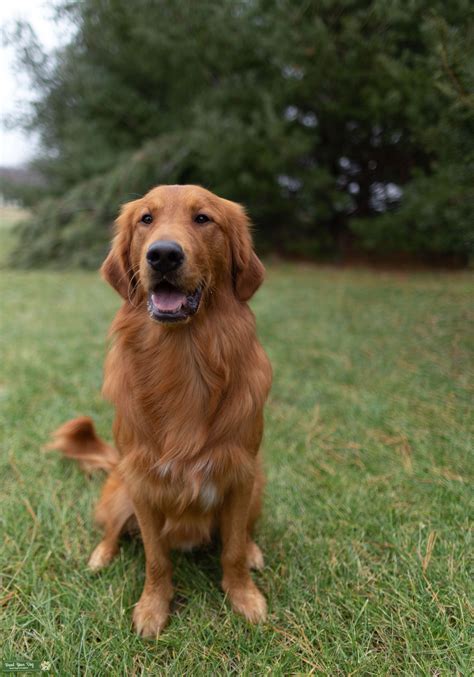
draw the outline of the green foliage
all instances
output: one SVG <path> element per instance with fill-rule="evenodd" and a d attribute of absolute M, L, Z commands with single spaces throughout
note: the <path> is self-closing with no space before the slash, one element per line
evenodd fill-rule
<path fill-rule="evenodd" d="M 135 198 L 156 183 L 178 182 L 179 171 L 189 154 L 188 148 L 181 143 L 179 153 L 176 152 L 176 137 L 163 135 L 158 141 L 147 143 L 139 152 L 126 156 L 108 173 L 80 183 L 64 193 L 64 197 L 52 197 L 41 202 L 32 216 L 17 227 L 17 246 L 10 257 L 17 267 L 39 267 L 53 263 L 60 267 L 66 264 L 95 269 L 103 259 L 110 241 L 110 226 L 117 212 L 118 205 Z M 150 175 L 156 178 L 150 182 Z"/>
<path fill-rule="evenodd" d="M 429 173 L 414 169 L 404 191 L 403 199 L 398 209 L 388 211 L 374 220 L 356 218 L 351 224 L 352 231 L 358 234 L 363 245 L 370 249 L 411 252 L 416 254 L 431 253 L 449 253 L 462 256 L 474 254 L 474 146 L 472 142 L 474 138 L 474 58 L 472 52 L 474 37 L 474 26 L 472 22 L 463 34 L 439 18 L 426 23 L 425 29 L 430 43 L 433 47 L 431 59 L 434 82 L 445 106 L 437 120 L 421 132 L 421 138 L 430 157 Z"/>
<path fill-rule="evenodd" d="M 350 225 L 353 231 L 359 235 L 361 244 L 367 249 L 391 252 L 403 251 L 418 255 L 427 253 L 436 254 L 450 253 L 461 257 L 469 253 L 474 253 L 474 230 L 473 226 L 474 204 L 474 184 L 467 182 L 468 177 L 464 167 L 447 165 L 442 167 L 430 176 L 423 175 L 415 176 L 408 186 L 400 209 L 380 216 L 375 220 L 357 220 Z"/>
<path fill-rule="evenodd" d="M 59 16 L 76 26 L 69 43 L 46 60 L 25 25 L 16 34 L 20 61 L 31 73 L 37 94 L 26 123 L 40 133 L 44 152 L 37 165 L 48 179 L 49 193 L 58 198 L 57 205 L 39 206 L 36 227 L 23 233 L 30 246 L 17 260 L 26 265 L 60 259 L 64 262 L 93 260 L 105 240 L 104 231 L 127 192 L 142 193 L 156 182 L 197 182 L 221 194 L 245 203 L 257 224 L 261 247 L 287 253 L 321 256 L 363 247 L 380 251 L 411 251 L 419 255 L 433 252 L 468 256 L 472 241 L 474 95 L 474 21 L 469 0 L 396 2 L 385 0 L 311 0 L 301 5 L 290 0 L 269 3 L 265 0 L 148 1 L 87 0 L 59 5 Z M 79 251 L 89 240 L 80 236 L 76 210 L 93 210 L 82 220 L 84 232 L 95 233 L 92 253 Z M 80 239 L 69 254 L 61 245 L 68 222 Z M 29 232 L 47 230 L 39 250 Z M 103 207 L 93 208 L 91 195 L 96 193 Z M 125 186 L 131 164 L 131 184 Z M 65 200 L 70 217 L 63 217 Z M 51 222 L 47 208 L 57 216 Z"/>
<path fill-rule="evenodd" d="M 328 675 L 413 676 L 472 674 L 472 544 L 469 515 L 472 510 L 472 399 L 470 390 L 473 344 L 465 321 L 472 305 L 472 281 L 467 273 L 390 275 L 304 266 L 269 267 L 268 280 L 254 300 L 260 335 L 274 366 L 274 384 L 266 412 L 264 455 L 268 478 L 263 515 L 256 533 L 267 562 L 257 581 L 269 602 L 269 621 L 255 628 L 233 614 L 220 591 L 219 549 L 174 554 L 175 604 L 169 626 L 157 642 L 140 639 L 132 632 L 131 615 L 144 581 L 144 550 L 139 540 L 124 540 L 118 558 L 98 576 L 86 571 L 87 558 L 101 536 L 93 524 L 93 511 L 104 477 L 87 478 L 73 463 L 40 451 L 53 428 L 79 414 L 92 415 L 101 434 L 110 439 L 113 411 L 100 395 L 106 331 L 120 298 L 93 273 L 7 272 L 0 279 L 0 376 L 5 449 L 0 458 L 2 609 L 0 620 L 3 656 L 50 660 L 57 675 Z"/>

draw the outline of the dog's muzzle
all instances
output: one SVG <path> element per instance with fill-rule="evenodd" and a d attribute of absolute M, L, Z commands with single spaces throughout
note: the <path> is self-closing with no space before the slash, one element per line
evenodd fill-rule
<path fill-rule="evenodd" d="M 197 312 L 202 297 L 202 289 L 200 285 L 190 293 L 179 284 L 180 269 L 185 259 L 185 254 L 181 246 L 177 242 L 165 240 L 158 240 L 151 244 L 147 251 L 146 256 L 147 263 L 151 270 L 150 275 L 152 282 L 147 305 L 150 316 L 153 320 L 163 323 L 173 323 L 185 321 Z"/>

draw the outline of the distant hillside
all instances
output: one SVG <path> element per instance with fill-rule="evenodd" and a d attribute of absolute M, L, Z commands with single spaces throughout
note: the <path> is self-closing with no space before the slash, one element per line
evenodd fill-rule
<path fill-rule="evenodd" d="M 44 181 L 38 172 L 30 167 L 24 166 L 16 167 L 0 166 L 0 192 L 4 183 L 13 184 L 20 184 L 30 186 L 40 186 L 44 184 Z"/>
<path fill-rule="evenodd" d="M 38 171 L 28 166 L 11 167 L 5 166 L 0 166 L 0 204 L 9 205 L 30 204 L 35 201 L 38 195 L 45 186 L 45 181 Z"/>

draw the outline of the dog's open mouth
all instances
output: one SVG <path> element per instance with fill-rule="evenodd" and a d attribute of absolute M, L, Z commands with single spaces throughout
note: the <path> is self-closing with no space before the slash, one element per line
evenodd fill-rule
<path fill-rule="evenodd" d="M 149 293 L 147 306 L 150 316 L 153 320 L 165 323 L 183 321 L 196 313 L 199 307 L 202 291 L 200 286 L 195 289 L 193 293 L 185 293 L 177 287 L 166 281 L 162 281 Z"/>

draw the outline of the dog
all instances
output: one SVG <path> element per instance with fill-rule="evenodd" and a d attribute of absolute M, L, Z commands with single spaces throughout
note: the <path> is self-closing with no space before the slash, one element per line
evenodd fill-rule
<path fill-rule="evenodd" d="M 134 609 L 133 622 L 138 635 L 157 638 L 167 622 L 173 593 L 170 549 L 189 549 L 209 541 L 215 532 L 221 535 L 222 587 L 234 610 L 253 623 L 266 619 L 266 600 L 251 578 L 250 570 L 263 568 L 263 555 L 253 539 L 253 528 L 260 513 L 264 478 L 259 450 L 263 432 L 263 409 L 272 381 L 271 365 L 257 338 L 254 317 L 247 303 L 264 280 L 264 267 L 253 249 L 249 219 L 241 206 L 195 185 L 158 186 L 142 197 L 122 206 L 110 252 L 101 268 L 102 276 L 124 299 L 111 327 L 111 344 L 105 363 L 103 394 L 115 406 L 114 448 L 99 438 L 88 416 L 69 421 L 55 432 L 49 448 L 60 449 L 64 455 L 77 460 L 85 471 L 102 468 L 109 473 L 96 509 L 96 519 L 105 534 L 89 559 L 89 567 L 95 571 L 109 564 L 118 551 L 120 534 L 138 524 L 147 557 L 144 590 Z"/>

